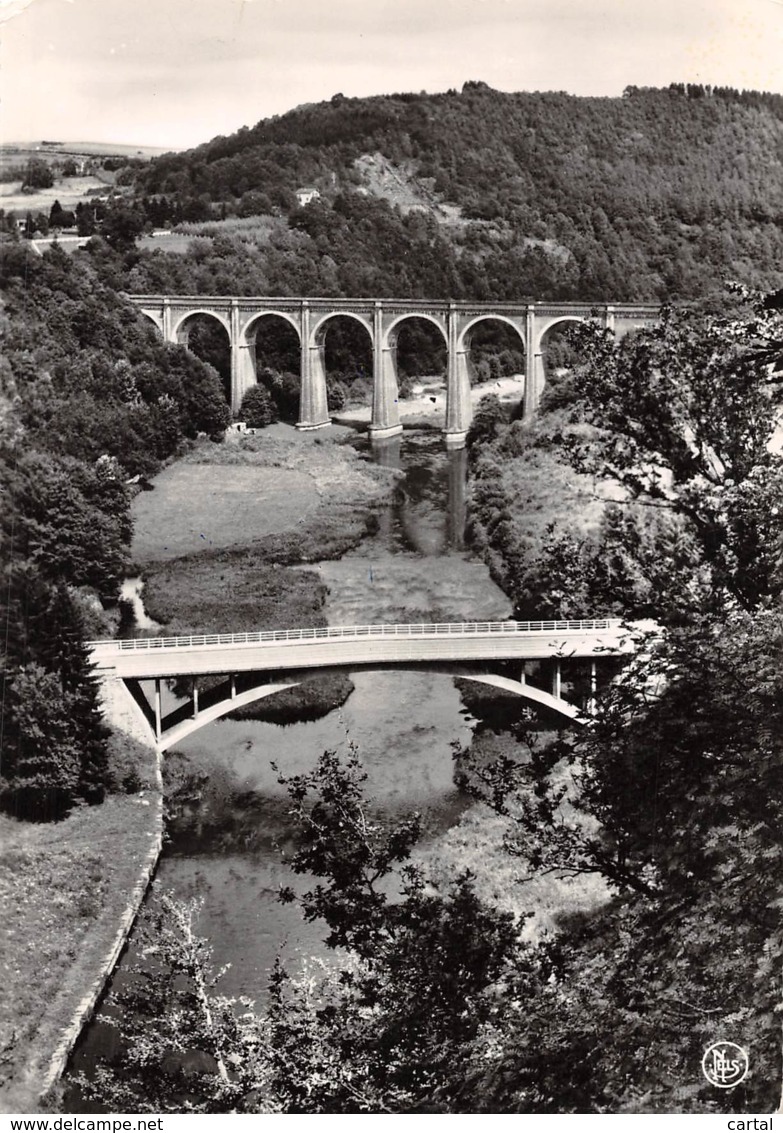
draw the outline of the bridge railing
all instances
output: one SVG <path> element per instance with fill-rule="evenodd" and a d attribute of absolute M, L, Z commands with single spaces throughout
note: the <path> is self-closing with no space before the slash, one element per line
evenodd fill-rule
<path fill-rule="evenodd" d="M 389 624 L 268 631 L 226 634 L 205 634 L 170 637 L 153 637 L 137 639 L 112 639 L 88 642 L 89 648 L 103 652 L 118 650 L 151 650 L 309 641 L 325 639 L 409 637 L 432 636 L 469 636 L 493 634 L 568 633 L 583 631 L 613 630 L 624 624 L 621 619 L 582 619 L 574 620 L 484 622 L 415 624 Z"/>

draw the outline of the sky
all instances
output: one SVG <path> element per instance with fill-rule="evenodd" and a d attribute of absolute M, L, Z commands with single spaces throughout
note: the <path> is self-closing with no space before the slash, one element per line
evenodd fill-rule
<path fill-rule="evenodd" d="M 470 78 L 504 91 L 562 90 L 581 95 L 619 96 L 627 85 L 666 86 L 673 80 L 783 92 L 783 0 L 0 0 L 0 141 L 75 140 L 183 148 L 308 102 L 324 101 L 339 91 L 348 96 L 457 88 Z"/>

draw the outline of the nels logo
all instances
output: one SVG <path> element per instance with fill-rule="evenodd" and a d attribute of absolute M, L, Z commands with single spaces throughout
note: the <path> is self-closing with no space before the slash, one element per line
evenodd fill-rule
<path fill-rule="evenodd" d="M 701 1063 L 703 1075 L 712 1086 L 724 1089 L 733 1088 L 745 1079 L 749 1070 L 749 1058 L 747 1053 L 742 1047 L 732 1042 L 720 1041 L 712 1044 L 705 1050 Z"/>

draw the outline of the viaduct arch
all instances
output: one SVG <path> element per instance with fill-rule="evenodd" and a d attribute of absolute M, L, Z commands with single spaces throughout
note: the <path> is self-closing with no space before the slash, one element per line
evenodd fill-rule
<path fill-rule="evenodd" d="M 373 357 L 373 398 L 370 434 L 374 440 L 394 436 L 402 431 L 399 414 L 396 351 L 397 334 L 402 323 L 412 317 L 426 319 L 442 332 L 447 352 L 447 385 L 445 436 L 447 447 L 462 447 L 472 418 L 468 361 L 472 328 L 484 321 L 497 320 L 517 331 L 525 351 L 524 415 L 532 415 L 538 407 L 545 380 L 543 349 L 545 335 L 558 324 L 596 318 L 619 337 L 633 329 L 657 323 L 660 308 L 649 304 L 495 303 L 360 298 L 348 299 L 272 297 L 130 295 L 130 302 L 155 323 L 167 342 L 186 342 L 187 320 L 196 314 L 215 317 L 227 330 L 231 351 L 231 407 L 237 412 L 245 393 L 256 382 L 254 328 L 263 316 L 280 316 L 296 330 L 300 341 L 301 393 L 298 429 L 315 430 L 330 424 L 327 402 L 324 337 L 330 319 L 345 315 L 361 323 L 370 335 Z"/>

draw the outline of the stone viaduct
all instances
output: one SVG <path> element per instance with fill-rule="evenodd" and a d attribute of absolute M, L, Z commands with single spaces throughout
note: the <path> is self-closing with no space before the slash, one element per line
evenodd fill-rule
<path fill-rule="evenodd" d="M 399 331 L 406 320 L 413 318 L 428 320 L 442 336 L 447 350 L 446 442 L 449 447 L 462 447 L 472 418 L 468 360 L 474 327 L 489 320 L 510 326 L 518 335 L 525 353 L 524 415 L 535 413 L 545 381 L 543 356 L 546 336 L 557 326 L 594 317 L 620 337 L 632 329 L 646 326 L 658 321 L 659 307 L 647 304 L 495 303 L 360 298 L 348 299 L 262 297 L 130 295 L 130 301 L 154 322 L 167 342 L 186 344 L 196 316 L 208 316 L 218 321 L 226 330 L 231 350 L 231 407 L 236 412 L 246 391 L 256 382 L 256 337 L 262 320 L 271 316 L 284 319 L 298 333 L 301 352 L 301 397 L 298 427 L 306 431 L 329 425 L 326 388 L 325 341 L 330 321 L 344 315 L 365 327 L 373 348 L 373 398 L 370 434 L 374 440 L 394 436 L 402 430 L 399 416 L 396 348 Z"/>

